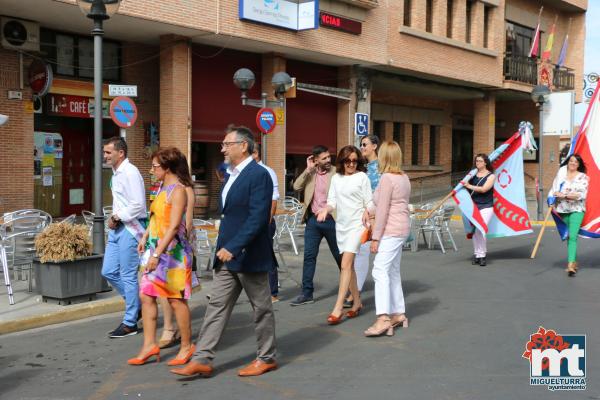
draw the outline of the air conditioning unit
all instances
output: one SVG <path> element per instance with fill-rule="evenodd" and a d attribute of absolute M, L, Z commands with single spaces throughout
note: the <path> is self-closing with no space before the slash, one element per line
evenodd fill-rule
<path fill-rule="evenodd" d="M 40 30 L 38 22 L 27 21 L 8 17 L 0 17 L 0 25 L 1 43 L 3 48 L 37 52 L 40 50 Z"/>

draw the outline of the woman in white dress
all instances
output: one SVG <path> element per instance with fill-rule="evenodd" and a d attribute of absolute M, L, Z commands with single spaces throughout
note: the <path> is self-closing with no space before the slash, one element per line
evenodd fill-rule
<path fill-rule="evenodd" d="M 327 202 L 327 207 L 320 210 L 317 215 L 317 221 L 321 222 L 325 220 L 328 214 L 336 210 L 336 239 L 340 253 L 342 257 L 340 279 L 338 294 L 334 308 L 327 320 L 329 324 L 334 325 L 342 322 L 344 299 L 349 289 L 354 300 L 352 308 L 345 314 L 349 318 L 357 317 L 362 307 L 353 265 L 355 256 L 361 246 L 361 238 L 368 222 L 368 215 L 367 208 L 372 205 L 372 193 L 369 179 L 365 173 L 365 161 L 361 155 L 360 150 L 354 146 L 346 146 L 340 150 L 337 159 L 337 173 L 332 177 Z"/>

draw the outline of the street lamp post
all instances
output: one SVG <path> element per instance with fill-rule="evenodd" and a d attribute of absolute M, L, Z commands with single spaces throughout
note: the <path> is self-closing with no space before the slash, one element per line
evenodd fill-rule
<path fill-rule="evenodd" d="M 259 108 L 272 107 L 285 107 L 285 101 L 284 94 L 292 85 L 292 78 L 285 72 L 278 72 L 273 75 L 271 83 L 274 89 L 275 96 L 278 100 L 274 101 L 267 99 L 267 93 L 261 92 L 261 100 L 247 98 L 247 93 L 253 86 L 255 82 L 255 76 L 253 72 L 246 68 L 241 68 L 236 71 L 233 77 L 233 83 L 241 90 L 241 100 L 242 104 Z M 261 145 L 262 151 L 261 158 L 264 163 L 267 163 L 267 155 L 266 136 L 261 133 Z"/>
<path fill-rule="evenodd" d="M 543 163 L 544 159 L 543 146 L 543 118 L 544 104 L 547 100 L 547 96 L 551 93 L 550 89 L 544 85 L 536 85 L 530 94 L 533 101 L 539 109 L 539 147 L 538 151 L 539 155 L 538 160 L 538 185 L 537 208 L 537 219 L 542 222 L 543 218 Z"/>
<path fill-rule="evenodd" d="M 103 22 L 111 17 L 117 10 L 121 0 L 77 0 L 77 3 L 84 15 L 94 21 L 94 27 L 91 32 L 94 38 L 94 99 L 95 104 L 94 109 L 94 160 L 93 193 L 94 202 L 93 207 L 94 211 L 93 242 L 93 252 L 101 255 L 104 251 L 104 219 L 102 207 L 102 163 L 103 159 L 102 148 L 102 75 L 103 66 L 102 51 Z"/>

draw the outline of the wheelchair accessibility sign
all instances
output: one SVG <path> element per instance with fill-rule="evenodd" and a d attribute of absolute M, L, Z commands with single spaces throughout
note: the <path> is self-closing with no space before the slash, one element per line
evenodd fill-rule
<path fill-rule="evenodd" d="M 354 131 L 355 135 L 362 136 L 367 136 L 369 133 L 369 116 L 368 114 L 360 113 L 355 113 L 355 126 Z"/>

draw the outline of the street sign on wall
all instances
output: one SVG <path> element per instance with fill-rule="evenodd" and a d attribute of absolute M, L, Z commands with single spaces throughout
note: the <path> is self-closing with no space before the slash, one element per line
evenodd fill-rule
<path fill-rule="evenodd" d="M 275 113 L 272 109 L 268 108 L 261 108 L 258 112 L 256 118 L 256 123 L 258 128 L 262 133 L 267 134 L 271 133 L 275 128 L 277 120 Z"/>
<path fill-rule="evenodd" d="M 137 85 L 119 85 L 109 84 L 109 96 L 118 96 L 137 97 Z"/>
<path fill-rule="evenodd" d="M 365 136 L 369 134 L 369 115 L 364 113 L 355 113 L 355 124 L 354 129 L 355 135 L 361 136 Z"/>
<path fill-rule="evenodd" d="M 128 128 L 132 126 L 136 121 L 138 112 L 137 113 L 137 108 L 133 100 L 127 97 L 117 97 L 111 102 L 110 109 L 110 114 L 113 121 L 118 126 L 122 128 Z"/>

